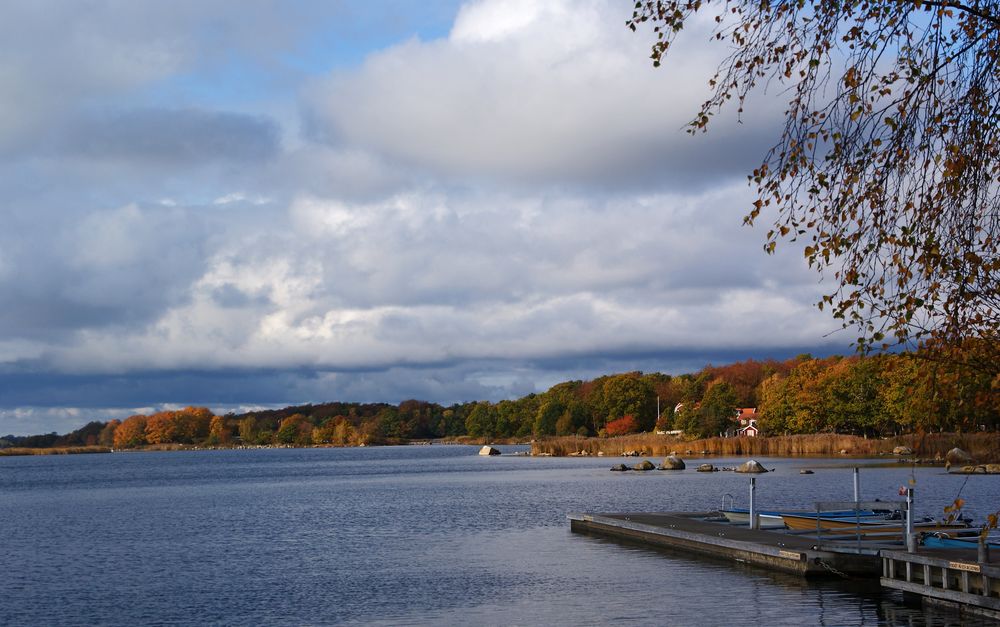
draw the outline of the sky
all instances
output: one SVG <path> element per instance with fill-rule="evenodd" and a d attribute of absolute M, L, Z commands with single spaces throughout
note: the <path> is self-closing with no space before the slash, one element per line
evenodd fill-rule
<path fill-rule="evenodd" d="M 85 423 L 196 403 L 220 412 L 331 400 L 396 403 L 411 398 L 447 403 L 520 397 L 562 381 L 635 370 L 678 374 L 739 360 L 850 352 L 848 336 L 814 305 L 825 287 L 794 244 L 764 254 L 766 225 L 747 228 L 742 222 L 754 197 L 746 177 L 778 137 L 784 111 L 778 94 L 756 93 L 744 118 L 721 115 L 704 135 L 685 132 L 726 49 L 710 41 L 711 23 L 692 23 L 661 69 L 649 62 L 650 33 L 628 31 L 631 4 L 620 0 L 302 1 L 10 0 L 0 32 L 0 434 L 65 433 Z"/>

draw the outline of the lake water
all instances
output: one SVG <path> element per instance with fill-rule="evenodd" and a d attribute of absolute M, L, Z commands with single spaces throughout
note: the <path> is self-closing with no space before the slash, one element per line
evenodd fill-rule
<path fill-rule="evenodd" d="M 569 532 L 567 512 L 703 510 L 718 507 L 725 492 L 745 500 L 749 481 L 743 474 L 694 472 L 692 458 L 683 472 L 612 473 L 610 458 L 478 457 L 476 447 L 436 445 L 355 449 L 246 450 L 0 458 L 0 623 L 13 625 L 142 624 L 322 624 L 721 625 L 959 625 L 956 615 L 905 606 L 898 596 L 880 594 L 875 586 L 837 582 L 815 583 L 737 565 L 638 547 Z M 948 476 L 939 468 L 896 467 L 862 469 L 862 498 L 896 499 L 897 489 L 915 478 L 919 514 L 936 515 L 961 492 L 977 521 L 1000 502 L 1000 476 Z M 852 499 L 851 461 L 766 459 L 764 465 L 777 471 L 758 478 L 758 498 L 767 507 L 807 506 L 814 500 Z M 712 459 L 716 465 L 734 465 L 743 459 Z M 797 474 L 803 466 L 815 469 L 815 475 Z M 499 447 L 508 454 L 525 448 Z"/>

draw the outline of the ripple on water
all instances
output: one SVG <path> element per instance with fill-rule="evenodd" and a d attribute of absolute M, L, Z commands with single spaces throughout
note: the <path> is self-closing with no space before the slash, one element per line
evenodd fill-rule
<path fill-rule="evenodd" d="M 565 515 L 572 511 L 655 511 L 713 509 L 727 492 L 742 498 L 748 481 L 731 473 L 609 473 L 610 459 L 580 458 L 477 457 L 475 447 L 430 446 L 351 449 L 223 451 L 0 459 L 0 527 L 4 534 L 6 571 L 0 576 L 3 622 L 13 624 L 483 624 L 796 625 L 959 625 L 953 614 L 911 608 L 876 590 L 836 582 L 816 584 L 751 568 L 570 533 Z M 1000 477 L 952 477 L 930 468 L 891 467 L 862 471 L 863 497 L 894 498 L 897 487 L 915 478 L 923 513 L 936 513 L 962 489 L 973 510 L 1000 502 Z M 852 494 L 850 464 L 813 465 L 816 475 L 798 475 L 798 460 L 767 460 L 778 472 L 758 478 L 758 496 L 772 507 L 801 506 L 815 500 L 850 499 Z M 741 460 L 714 459 L 713 463 L 730 466 Z"/>

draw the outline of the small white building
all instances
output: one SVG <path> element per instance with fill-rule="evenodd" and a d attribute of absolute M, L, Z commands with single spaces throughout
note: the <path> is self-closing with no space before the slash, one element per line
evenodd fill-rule
<path fill-rule="evenodd" d="M 759 434 L 759 430 L 756 419 L 749 419 L 748 424 L 744 427 L 738 430 L 736 435 L 743 437 L 757 437 Z"/>

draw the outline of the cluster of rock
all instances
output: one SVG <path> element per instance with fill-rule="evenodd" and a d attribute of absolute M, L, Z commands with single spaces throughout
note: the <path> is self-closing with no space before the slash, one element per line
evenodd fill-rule
<path fill-rule="evenodd" d="M 710 472 L 725 471 L 741 473 L 763 473 L 770 472 L 755 460 L 750 460 L 740 465 L 733 467 L 723 467 L 719 468 L 710 463 L 701 464 L 697 469 L 698 472 Z"/>
<path fill-rule="evenodd" d="M 945 466 L 948 471 L 958 474 L 1000 474 L 1000 464 L 977 464 L 975 460 L 968 452 L 956 447 L 948 451 L 945 457 L 946 462 Z"/>
<path fill-rule="evenodd" d="M 670 456 L 663 460 L 665 461 L 658 467 L 648 460 L 645 460 L 631 467 L 625 464 L 618 464 L 612 467 L 610 471 L 648 471 L 656 469 L 663 470 L 681 470 L 685 468 L 685 464 L 683 460 L 674 456 Z"/>
<path fill-rule="evenodd" d="M 656 468 L 660 470 L 682 470 L 686 468 L 685 462 L 680 458 L 674 455 L 669 455 L 658 468 L 650 460 L 645 460 L 632 467 L 625 464 L 618 464 L 610 469 L 613 471 L 627 471 L 631 470 L 642 471 L 652 470 Z M 733 467 L 717 468 L 713 464 L 707 463 L 700 464 L 696 470 L 699 472 L 714 472 L 722 470 L 743 473 L 761 473 L 770 472 L 755 460 L 750 460 L 739 466 Z"/>
<path fill-rule="evenodd" d="M 950 471 L 956 474 L 1000 474 L 1000 464 L 981 464 L 977 465 L 966 465 Z"/>

